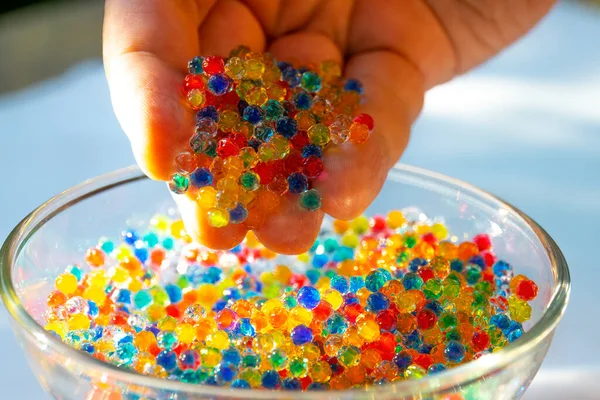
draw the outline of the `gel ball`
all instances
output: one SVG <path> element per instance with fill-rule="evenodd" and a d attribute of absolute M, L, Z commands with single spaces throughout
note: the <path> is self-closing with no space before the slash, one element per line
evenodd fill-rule
<path fill-rule="evenodd" d="M 494 251 L 483 234 L 462 243 L 449 242 L 450 232 L 440 223 L 407 219 L 401 210 L 393 210 L 386 216 L 358 217 L 351 221 L 328 222 L 309 252 L 296 256 L 283 256 L 267 250 L 250 231 L 242 244 L 228 251 L 213 251 L 190 241 L 182 222 L 160 214 L 152 218 L 146 229 L 127 229 L 110 237 L 102 237 L 78 259 L 73 259 L 56 278 L 43 315 L 46 330 L 70 346 L 94 358 L 134 372 L 164 379 L 229 388 L 260 390 L 343 390 L 431 376 L 500 350 L 509 343 L 519 341 L 532 311 L 529 301 L 537 296 L 537 284 L 523 275 L 514 275 L 514 266 L 500 259 L 482 269 L 477 260 Z M 250 218 L 242 193 L 256 194 L 254 201 L 271 210 L 280 197 L 269 191 L 241 191 L 242 177 L 219 179 L 216 186 L 189 187 L 211 206 L 207 213 L 215 227 L 244 222 Z M 225 201 L 216 189 L 232 197 L 231 209 L 217 204 Z M 198 166 L 196 182 L 208 172 Z M 219 168 L 236 167 L 230 159 Z"/>
<path fill-rule="evenodd" d="M 189 150 L 178 154 L 174 161 L 177 173 L 172 176 L 168 184 L 171 191 L 179 195 L 185 195 L 194 200 L 207 212 L 207 222 L 214 227 L 224 227 L 230 224 L 244 224 L 247 229 L 258 229 L 273 208 L 267 209 L 260 200 L 265 192 L 281 197 L 288 193 L 296 195 L 299 206 L 309 213 L 321 208 L 321 196 L 313 187 L 313 181 L 324 173 L 323 153 L 326 149 L 349 141 L 358 146 L 367 140 L 374 126 L 373 119 L 367 114 L 357 114 L 362 86 L 357 80 L 342 81 L 340 64 L 327 60 L 320 65 L 297 68 L 290 63 L 277 61 L 271 55 L 251 52 L 242 46 L 232 51 L 228 59 L 216 56 L 194 57 L 188 64 L 189 74 L 184 78 L 183 89 L 189 104 L 196 113 L 196 127 L 189 139 Z M 215 192 L 211 193 L 206 187 L 214 188 Z"/>

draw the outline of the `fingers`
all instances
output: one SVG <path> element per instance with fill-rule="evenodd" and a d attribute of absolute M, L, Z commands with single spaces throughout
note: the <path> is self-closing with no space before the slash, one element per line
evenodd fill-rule
<path fill-rule="evenodd" d="M 310 212 L 298 207 L 298 195 L 287 194 L 282 200 L 282 204 L 278 210 L 266 216 L 264 223 L 256 231 L 256 235 L 263 244 L 271 250 L 286 254 L 297 254 L 308 250 L 314 242 L 318 234 L 323 217 L 323 211 Z M 302 63 L 319 63 L 325 60 L 341 60 L 341 54 L 333 42 L 320 34 L 314 33 L 301 33 L 283 37 L 274 41 L 268 50 L 277 58 L 281 60 L 295 59 Z"/>
<path fill-rule="evenodd" d="M 324 215 L 323 211 L 308 212 L 302 209 L 298 204 L 298 196 L 289 194 L 284 197 L 281 206 L 267 217 L 265 221 L 256 232 L 256 236 L 263 244 L 271 250 L 283 254 L 299 254 L 308 251 L 314 242 L 319 232 Z"/>
<path fill-rule="evenodd" d="M 199 29 L 200 48 L 203 55 L 219 55 L 223 57 L 228 56 L 231 50 L 240 45 L 245 45 L 249 47 L 254 51 L 260 52 L 264 50 L 266 39 L 262 28 L 259 22 L 254 16 L 247 6 L 238 1 L 230 0 L 221 0 L 216 3 Z"/>
<path fill-rule="evenodd" d="M 153 179 L 167 180 L 174 171 L 174 157 L 186 147 L 194 122 L 193 116 L 185 104 L 180 89 L 188 60 L 198 53 L 197 29 L 201 21 L 209 11 L 212 1 L 193 2 L 151 0 L 107 0 L 105 10 L 103 41 L 104 62 L 115 113 L 130 140 L 136 160 L 144 172 Z"/>
<path fill-rule="evenodd" d="M 454 75 L 456 62 L 452 43 L 435 15 L 428 6 L 426 1 L 418 0 L 393 1 L 379 0 L 355 0 L 354 6 L 349 24 L 351 28 L 348 35 L 347 52 L 351 55 L 375 51 L 387 50 L 393 52 L 414 63 L 418 70 L 422 72 L 426 89 L 448 80 Z M 447 5 L 447 9 L 458 8 L 457 1 L 440 1 Z"/>
<path fill-rule="evenodd" d="M 359 79 L 364 85 L 364 101 L 360 111 L 372 115 L 376 124 L 374 130 L 366 143 L 358 145 L 346 143 L 338 147 L 330 147 L 324 154 L 325 173 L 315 182 L 314 186 L 323 196 L 323 211 L 335 218 L 347 220 L 357 217 L 365 210 L 378 194 L 386 178 L 388 171 L 397 161 L 404 150 L 408 142 L 411 125 L 421 109 L 424 93 L 422 77 L 413 65 L 394 53 L 382 51 L 358 55 L 349 60 L 346 69 L 346 77 Z"/>
<path fill-rule="evenodd" d="M 247 231 L 243 224 L 230 224 L 221 228 L 212 227 L 208 222 L 207 215 L 208 209 L 199 206 L 195 200 L 185 195 L 175 195 L 174 193 L 173 197 L 181 213 L 184 224 L 186 228 L 186 232 L 196 241 L 212 249 L 219 250 L 225 250 L 233 248 L 244 239 Z"/>

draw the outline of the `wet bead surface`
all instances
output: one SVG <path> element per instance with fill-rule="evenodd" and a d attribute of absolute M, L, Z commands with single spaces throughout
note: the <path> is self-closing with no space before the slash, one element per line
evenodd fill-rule
<path fill-rule="evenodd" d="M 116 233 L 115 238 L 103 237 L 82 255 L 83 262 L 70 264 L 56 278 L 43 315 L 46 329 L 85 354 L 143 374 L 185 382 L 245 389 L 288 390 L 330 389 L 340 390 L 407 379 L 420 379 L 501 350 L 506 344 L 518 341 L 534 311 L 529 303 L 539 294 L 537 284 L 523 275 L 514 275 L 512 265 L 495 255 L 491 238 L 487 241 L 478 235 L 457 245 L 447 238 L 451 232 L 441 222 L 413 221 L 402 210 L 392 210 L 386 215 L 362 216 L 350 221 L 327 221 L 311 250 L 298 256 L 277 255 L 265 249 L 250 232 L 242 244 L 228 251 L 213 251 L 190 241 L 182 222 L 159 214 L 152 218 L 145 231 L 140 224 Z M 215 227 L 243 223 L 249 218 L 246 206 L 238 200 L 228 210 L 216 204 L 224 201 L 219 191 L 232 195 L 242 187 L 241 181 L 227 176 L 215 186 L 200 187 L 196 193 L 208 210 L 208 223 Z M 275 210 L 280 198 L 271 191 L 259 189 L 254 200 L 262 209 Z M 493 267 L 481 267 L 483 255 L 490 253 L 497 259 Z M 430 246 L 428 253 L 420 249 Z M 465 263 L 459 258 L 469 256 Z"/>

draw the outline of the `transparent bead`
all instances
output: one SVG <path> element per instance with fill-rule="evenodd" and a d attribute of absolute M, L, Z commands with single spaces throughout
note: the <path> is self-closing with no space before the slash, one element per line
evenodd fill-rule
<path fill-rule="evenodd" d="M 89 310 L 89 306 L 87 300 L 79 296 L 74 296 L 65 302 L 65 307 L 69 314 L 87 314 Z"/>
<path fill-rule="evenodd" d="M 350 127 L 353 122 L 351 118 L 345 114 L 341 114 L 336 117 L 333 123 L 329 127 L 331 137 L 331 141 L 335 144 L 339 145 L 344 143 L 348 141 L 350 132 Z"/>

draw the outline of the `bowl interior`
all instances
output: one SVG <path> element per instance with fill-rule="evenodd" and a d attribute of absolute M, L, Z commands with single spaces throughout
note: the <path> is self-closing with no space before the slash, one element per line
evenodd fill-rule
<path fill-rule="evenodd" d="M 103 236 L 118 240 L 121 231 L 126 228 L 144 229 L 152 215 L 159 213 L 177 216 L 173 201 L 164 185 L 145 178 L 137 168 L 129 168 L 91 180 L 69 190 L 51 200 L 37 210 L 12 233 L 6 246 L 4 264 L 8 253 L 11 283 L 8 292 L 14 293 L 28 314 L 40 325 L 44 326 L 43 314 L 47 296 L 53 288 L 55 278 L 67 265 L 75 263 L 83 266 L 83 254 Z M 568 270 L 560 252 L 552 240 L 540 227 L 519 211 L 491 195 L 461 182 L 412 167 L 399 165 L 392 169 L 380 194 L 367 211 L 367 215 L 385 214 L 392 209 L 402 209 L 409 220 L 431 220 L 445 222 L 451 235 L 449 239 L 457 243 L 470 239 L 477 233 L 489 233 L 497 256 L 513 265 L 516 273 L 524 274 L 537 283 L 540 289 L 538 297 L 532 304 L 533 311 L 531 320 L 525 324 L 527 330 L 536 325 L 533 331 L 525 334 L 520 340 L 508 346 L 509 349 L 531 341 L 533 336 L 548 336 L 554 328 L 565 307 L 569 288 Z M 472 366 L 461 366 L 471 379 L 478 363 L 488 369 L 500 360 L 494 354 L 485 365 L 482 360 L 471 361 Z M 4 289 L 7 288 L 6 263 L 3 270 Z M 58 341 L 48 334 L 43 340 Z M 553 309 L 549 317 L 546 312 L 549 307 Z M 44 335 L 43 330 L 35 335 Z M 57 342 L 58 348 L 65 345 Z"/>
<path fill-rule="evenodd" d="M 71 194 L 73 199 L 58 208 L 39 225 L 23 243 L 12 273 L 14 287 L 22 303 L 39 324 L 44 324 L 42 315 L 47 295 L 53 290 L 54 279 L 69 264 L 83 264 L 83 255 L 88 248 L 97 244 L 99 237 L 108 237 L 116 241 L 124 228 L 145 229 L 150 217 L 158 212 L 176 217 L 177 212 L 170 196 L 164 185 L 144 178 L 134 179 L 80 196 L 75 192 Z M 556 274 L 543 241 L 525 219 L 515 211 L 491 196 L 475 192 L 451 181 L 443 181 L 404 169 L 397 168 L 392 170 L 382 191 L 366 212 L 367 215 L 385 214 L 391 209 L 403 209 L 408 219 L 424 221 L 430 219 L 444 222 L 452 235 L 450 239 L 458 243 L 470 239 L 476 234 L 485 232 L 491 236 L 495 251 L 499 258 L 511 263 L 515 268 L 515 272 L 524 274 L 538 283 L 540 294 L 532 304 L 533 310 L 532 319 L 526 324 L 526 328 L 539 320 L 550 301 L 557 284 Z"/>

